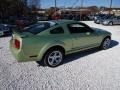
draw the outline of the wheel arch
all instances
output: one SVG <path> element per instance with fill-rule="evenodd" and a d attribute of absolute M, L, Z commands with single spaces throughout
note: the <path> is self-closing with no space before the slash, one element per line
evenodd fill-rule
<path fill-rule="evenodd" d="M 107 38 L 110 38 L 111 40 L 111 36 L 109 35 L 108 35 L 104 37 L 103 40 Z"/>
<path fill-rule="evenodd" d="M 42 61 L 43 59 L 47 53 L 48 51 L 58 48 L 56 49 L 62 50 L 64 55 L 65 55 L 65 51 L 64 47 L 59 45 L 54 45 L 56 46 L 53 46 L 47 49 L 43 55 L 42 57 Z"/>
<path fill-rule="evenodd" d="M 50 50 L 58 48 L 56 49 L 58 49 L 62 50 L 65 55 L 65 50 L 63 46 L 57 45 L 54 46 L 51 46 L 51 47 L 47 49 L 45 53 Z"/>
<path fill-rule="evenodd" d="M 48 45 L 43 47 L 42 51 L 41 49 L 38 55 L 38 59 L 43 60 L 43 59 L 48 51 L 55 48 L 58 48 L 63 51 L 63 52 L 65 56 L 65 49 L 63 45 L 57 44 L 55 45 L 48 46 L 50 45 Z"/>

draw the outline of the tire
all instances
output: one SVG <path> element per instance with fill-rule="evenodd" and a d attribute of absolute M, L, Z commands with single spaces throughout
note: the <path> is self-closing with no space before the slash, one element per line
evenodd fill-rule
<path fill-rule="evenodd" d="M 44 60 L 44 64 L 50 67 L 56 67 L 60 65 L 61 64 L 62 64 L 64 58 L 64 54 L 62 50 L 55 48 L 48 50 L 46 54 L 45 55 Z"/>
<path fill-rule="evenodd" d="M 109 25 L 112 26 L 113 24 L 113 22 L 109 22 Z"/>
<path fill-rule="evenodd" d="M 109 48 L 111 40 L 110 37 L 106 37 L 102 42 L 100 46 L 100 49 L 105 50 Z"/>

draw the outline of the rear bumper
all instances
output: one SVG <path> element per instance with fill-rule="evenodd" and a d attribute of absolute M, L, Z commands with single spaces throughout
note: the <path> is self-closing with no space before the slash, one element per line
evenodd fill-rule
<path fill-rule="evenodd" d="M 30 58 L 28 55 L 25 55 L 23 50 L 17 50 L 14 46 L 12 42 L 12 40 L 10 40 L 10 46 L 9 44 L 10 50 L 12 54 L 17 60 L 18 62 L 22 62 L 33 61 L 38 61 L 37 57 Z"/>

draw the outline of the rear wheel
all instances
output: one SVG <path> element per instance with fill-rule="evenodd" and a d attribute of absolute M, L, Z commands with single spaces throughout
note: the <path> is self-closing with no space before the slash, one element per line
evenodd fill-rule
<path fill-rule="evenodd" d="M 111 40 L 110 37 L 106 37 L 103 41 L 100 47 L 101 49 L 105 50 L 109 48 Z"/>
<path fill-rule="evenodd" d="M 63 60 L 64 56 L 64 54 L 62 50 L 58 49 L 50 49 L 46 54 L 44 58 L 44 64 L 50 67 L 55 67 L 61 64 Z"/>

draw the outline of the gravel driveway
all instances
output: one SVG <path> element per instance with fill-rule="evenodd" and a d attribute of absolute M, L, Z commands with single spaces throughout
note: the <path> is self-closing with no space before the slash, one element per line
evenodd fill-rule
<path fill-rule="evenodd" d="M 93 50 L 85 52 L 78 53 L 70 55 L 67 56 L 63 65 L 61 65 L 58 67 L 54 68 L 39 66 L 36 62 L 32 62 L 18 63 L 12 55 L 9 49 L 9 41 L 11 37 L 4 37 L 0 38 L 0 90 L 120 90 L 120 44 L 119 46 L 120 40 L 120 25 L 112 26 L 104 26 L 95 24 L 91 21 L 89 21 L 84 23 L 94 27 L 99 28 L 110 31 L 112 34 L 112 39 L 111 48 L 107 50 L 97 51 L 99 50 Z"/>

